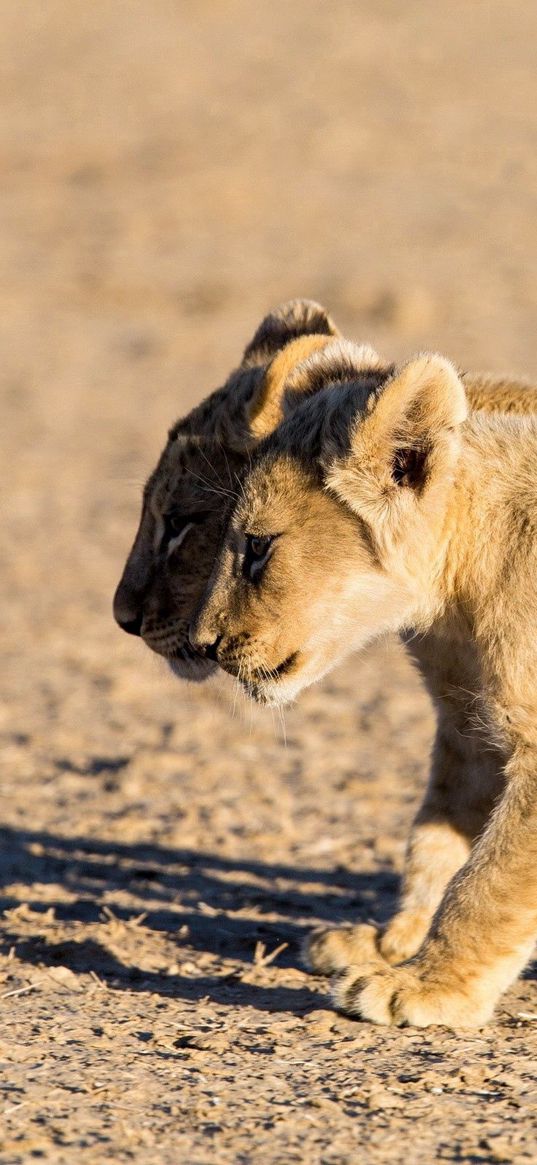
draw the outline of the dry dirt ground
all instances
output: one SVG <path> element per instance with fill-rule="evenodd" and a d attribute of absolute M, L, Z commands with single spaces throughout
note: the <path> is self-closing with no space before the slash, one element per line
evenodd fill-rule
<path fill-rule="evenodd" d="M 535 6 L 529 3 L 433 4 L 387 0 L 284 2 L 137 0 L 50 0 L 44 5 L 5 0 L 2 6 L 0 366 L 3 548 L 0 582 L 5 651 L 0 680 L 2 765 L 1 1164 L 129 1162 L 151 1165 L 342 1165 L 349 1162 L 519 1162 L 535 1160 L 537 988 L 532 970 L 506 995 L 493 1025 L 470 1034 L 383 1030 L 336 1016 L 324 983 L 300 969 L 299 941 L 316 920 L 384 918 L 393 905 L 408 826 L 425 778 L 433 724 L 429 703 L 396 643 L 385 643 L 339 670 L 286 714 L 286 744 L 279 720 L 239 702 L 227 680 L 197 687 L 178 684 L 140 645 L 114 629 L 110 600 L 137 520 L 140 485 L 155 459 L 168 424 L 224 377 L 267 307 L 295 293 L 324 300 L 348 334 L 370 340 L 394 358 L 433 345 L 467 366 L 537 375 Z"/>

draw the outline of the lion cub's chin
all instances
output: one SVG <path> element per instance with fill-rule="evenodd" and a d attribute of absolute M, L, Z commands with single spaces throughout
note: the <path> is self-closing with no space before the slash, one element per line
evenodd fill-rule
<path fill-rule="evenodd" d="M 258 703 L 264 706 L 273 707 L 285 705 L 293 702 L 302 690 L 319 680 L 334 665 L 330 664 L 321 665 L 318 661 L 308 659 L 301 654 L 299 663 L 294 666 L 293 674 L 263 681 L 241 681 L 246 693 Z"/>
<path fill-rule="evenodd" d="M 166 661 L 172 673 L 178 678 L 196 683 L 201 683 L 218 671 L 217 665 L 211 661 L 201 658 L 191 662 L 179 659 L 169 659 Z"/>
<path fill-rule="evenodd" d="M 292 702 L 305 685 L 299 681 L 280 681 L 276 680 L 269 683 L 254 683 L 246 681 L 240 681 L 247 695 L 261 705 L 267 707 L 281 706 Z"/>

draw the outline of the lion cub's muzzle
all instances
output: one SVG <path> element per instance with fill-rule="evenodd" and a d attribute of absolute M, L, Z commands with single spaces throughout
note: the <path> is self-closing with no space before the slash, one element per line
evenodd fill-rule
<path fill-rule="evenodd" d="M 194 626 L 189 633 L 190 641 L 195 650 L 202 651 L 205 657 L 216 662 L 220 668 L 238 680 L 244 686 L 248 693 L 260 702 L 265 702 L 266 697 L 265 688 L 273 686 L 294 670 L 300 654 L 295 651 L 274 666 L 270 666 L 259 658 L 258 652 L 253 649 L 249 633 L 245 632 L 227 639 L 221 634 L 212 639 Z"/>
<path fill-rule="evenodd" d="M 175 615 L 165 617 L 146 611 L 147 603 L 142 592 L 137 592 L 122 579 L 115 593 L 113 605 L 114 617 L 119 627 L 127 633 L 139 636 L 152 651 L 161 656 L 169 663 L 174 673 L 182 678 L 201 680 L 212 674 L 216 669 L 212 656 L 192 646 L 187 635 L 187 621 Z"/>
<path fill-rule="evenodd" d="M 241 649 L 241 643 L 234 640 L 225 642 L 223 634 L 209 641 L 206 637 L 201 640 L 199 636 L 193 635 L 192 629 L 189 634 L 190 643 L 193 650 L 202 654 L 204 658 L 215 662 L 226 672 L 236 678 L 241 678 L 243 671 L 249 671 L 248 667 Z"/>

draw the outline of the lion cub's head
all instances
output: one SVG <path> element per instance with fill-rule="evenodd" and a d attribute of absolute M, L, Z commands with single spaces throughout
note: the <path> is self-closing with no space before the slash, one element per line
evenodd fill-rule
<path fill-rule="evenodd" d="M 204 649 L 191 646 L 188 636 L 189 624 L 202 596 L 212 570 L 229 510 L 236 499 L 238 479 L 256 442 L 275 427 L 281 418 L 279 386 L 298 362 L 339 333 L 323 308 L 309 300 L 293 300 L 278 308 L 263 320 L 243 356 L 242 363 L 224 385 L 171 429 L 165 449 L 145 487 L 139 528 L 114 598 L 114 614 L 119 626 L 129 633 L 140 635 L 148 646 L 169 661 L 175 673 L 188 679 L 204 679 L 217 665 Z"/>
<path fill-rule="evenodd" d="M 207 650 L 261 702 L 279 703 L 294 697 L 302 687 L 316 680 L 343 656 L 385 630 L 423 623 L 428 617 L 448 536 L 448 500 L 458 458 L 461 426 L 467 414 L 464 388 L 452 364 L 438 356 L 422 355 L 399 371 L 384 363 L 371 349 L 335 340 L 297 366 L 278 389 L 284 421 L 256 450 L 231 517 L 218 563 L 190 635 L 197 650 Z"/>

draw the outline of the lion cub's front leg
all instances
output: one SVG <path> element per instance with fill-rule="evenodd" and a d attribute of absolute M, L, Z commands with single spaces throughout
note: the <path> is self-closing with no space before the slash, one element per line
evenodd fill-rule
<path fill-rule="evenodd" d="M 537 930 L 537 756 L 530 769 L 527 757 L 515 757 L 508 767 L 511 771 L 511 782 L 483 837 L 477 843 L 466 865 L 452 879 L 427 937 L 417 956 L 397 968 L 367 961 L 349 967 L 336 982 L 333 998 L 342 1011 L 382 1024 L 410 1024 L 416 1026 L 441 1024 L 453 1027 L 478 1026 L 489 1020 L 498 998 L 519 973 L 531 955 Z"/>
<path fill-rule="evenodd" d="M 399 909 L 383 931 L 363 925 L 319 929 L 306 941 L 305 956 L 310 968 L 320 974 L 334 974 L 342 971 L 351 964 L 363 962 L 362 954 L 369 958 L 374 950 L 390 964 L 401 963 L 416 954 L 423 942 L 449 881 L 467 860 L 474 840 L 482 832 L 503 783 L 502 756 L 484 751 L 478 738 L 462 732 L 446 708 L 440 717 L 433 755 L 431 775 L 426 795 L 412 828 L 407 849 Z"/>

